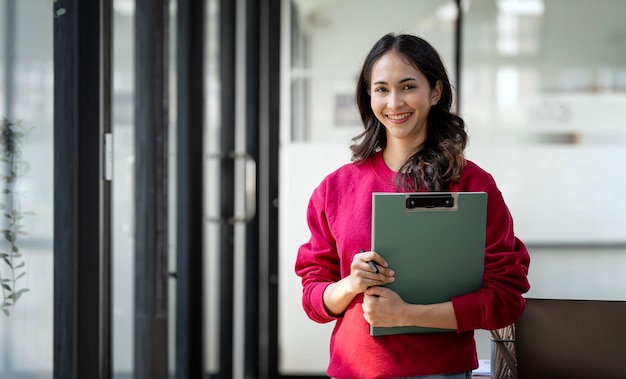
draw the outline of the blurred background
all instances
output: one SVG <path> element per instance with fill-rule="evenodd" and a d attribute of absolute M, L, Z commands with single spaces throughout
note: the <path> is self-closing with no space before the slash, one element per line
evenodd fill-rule
<path fill-rule="evenodd" d="M 516 234 L 526 243 L 531 254 L 529 297 L 626 300 L 626 278 L 621 274 L 626 266 L 626 180 L 621 172 L 626 158 L 626 2 L 619 0 L 385 0 L 281 0 L 280 5 L 280 81 L 272 84 L 280 95 L 279 143 L 278 296 L 276 341 L 278 345 L 277 366 L 280 376 L 323 376 L 328 360 L 328 344 L 332 324 L 318 325 L 307 319 L 300 306 L 301 280 L 292 272 L 298 247 L 309 238 L 305 215 L 309 195 L 324 176 L 350 160 L 350 141 L 362 128 L 354 101 L 355 85 L 361 63 L 372 44 L 387 32 L 418 34 L 436 47 L 443 59 L 457 95 L 455 107 L 466 122 L 471 141 L 466 156 L 494 175 L 515 220 Z M 29 168 L 16 182 L 21 210 L 35 212 L 23 219 L 19 245 L 26 273 L 19 287 L 29 289 L 10 310 L 10 315 L 0 314 L 0 378 L 52 378 L 53 363 L 53 152 L 54 77 L 53 72 L 53 0 L 0 0 L 0 117 L 10 121 L 19 121 L 29 132 L 21 153 Z M 114 378 L 133 377 L 134 200 L 133 196 L 134 128 L 134 0 L 113 0 L 113 98 L 112 263 L 112 357 Z M 235 127 L 237 150 L 245 150 L 246 133 L 241 124 L 221 126 L 220 89 L 231 84 L 244 94 L 245 83 L 223 83 L 219 67 L 220 1 L 206 0 L 205 124 L 206 152 L 219 152 L 218 139 L 224 127 Z M 219 276 L 216 249 L 220 242 L 217 227 L 207 220 L 205 248 L 205 342 L 207 376 L 219 371 Z M 245 225 L 235 226 L 233 377 L 244 377 L 243 289 L 245 285 Z M 218 208 L 219 168 L 207 157 L 207 215 Z M 171 372 L 175 371 L 174 352 L 175 291 L 170 294 Z M 476 331 L 480 359 L 490 359 L 490 346 L 487 331 Z M 170 144 L 171 176 L 175 178 L 176 144 Z M 172 133 L 175 129 L 176 103 L 170 105 Z M 176 1 L 170 1 L 171 23 L 175 25 Z M 172 37 L 171 60 L 175 67 L 176 41 Z M 8 267 L 0 265 L 3 280 L 9 277 Z M 171 246 L 171 262 L 175 262 L 176 248 Z M 171 207 L 177 204 L 172 190 Z M 238 197 L 238 208 L 247 206 Z M 168 80 L 176 83 L 175 71 Z M 172 235 L 177 226 L 170 220 Z"/>

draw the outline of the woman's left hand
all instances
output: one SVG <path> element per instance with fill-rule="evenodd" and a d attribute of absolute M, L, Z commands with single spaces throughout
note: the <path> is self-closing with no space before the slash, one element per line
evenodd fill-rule
<path fill-rule="evenodd" d="M 374 286 L 367 289 L 364 293 L 364 297 L 362 306 L 365 320 L 372 326 L 383 327 L 387 327 L 404 326 L 406 322 L 405 319 L 405 309 L 408 305 L 396 292 L 388 288 L 379 286 Z"/>

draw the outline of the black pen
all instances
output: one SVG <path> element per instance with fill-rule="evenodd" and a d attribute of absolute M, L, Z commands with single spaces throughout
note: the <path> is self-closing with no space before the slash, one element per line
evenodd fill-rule
<path fill-rule="evenodd" d="M 369 261 L 367 262 L 369 266 L 370 266 L 374 273 L 378 274 L 379 272 L 377 265 L 372 261 Z"/>
<path fill-rule="evenodd" d="M 378 274 L 379 272 L 379 270 L 376 264 L 372 261 L 367 261 L 368 264 L 374 273 Z M 362 248 L 360 251 L 361 253 L 365 252 Z"/>

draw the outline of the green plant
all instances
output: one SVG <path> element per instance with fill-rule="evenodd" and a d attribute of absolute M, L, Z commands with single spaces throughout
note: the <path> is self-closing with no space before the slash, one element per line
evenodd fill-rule
<path fill-rule="evenodd" d="M 9 307 L 14 306 L 22 295 L 30 290 L 19 285 L 18 281 L 26 275 L 25 267 L 26 263 L 18 245 L 18 238 L 28 234 L 24 229 L 23 219 L 29 215 L 35 215 L 32 211 L 21 212 L 20 197 L 24 194 L 16 189 L 17 180 L 24 176 L 30 169 L 29 163 L 23 160 L 21 147 L 28 140 L 29 130 L 22 125 L 21 121 L 12 122 L 3 117 L 0 124 L 0 166 L 2 170 L 0 174 L 1 191 L 0 210 L 4 215 L 5 221 L 5 228 L 0 231 L 5 241 L 0 246 L 0 283 L 2 290 L 3 299 L 0 309 L 9 317 Z"/>

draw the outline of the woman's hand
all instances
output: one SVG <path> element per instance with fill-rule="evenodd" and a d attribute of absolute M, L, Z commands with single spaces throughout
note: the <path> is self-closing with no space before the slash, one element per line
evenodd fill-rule
<path fill-rule="evenodd" d="M 329 313 L 336 316 L 342 314 L 357 295 L 365 291 L 370 287 L 390 283 L 394 281 L 394 271 L 387 267 L 388 263 L 378 254 L 374 252 L 362 252 L 354 255 L 350 268 L 350 274 L 337 282 L 331 284 L 326 287 L 323 296 L 324 305 Z M 379 273 L 375 273 L 368 261 L 374 263 Z"/>
<path fill-rule="evenodd" d="M 354 255 L 353 260 L 350 266 L 350 270 L 349 281 L 353 291 L 356 294 L 366 291 L 369 287 L 387 284 L 394 281 L 394 271 L 387 267 L 389 265 L 378 253 L 369 251 L 371 252 L 362 252 Z M 368 262 L 372 263 L 378 271 L 378 273 L 375 272 L 373 267 Z"/>
<path fill-rule="evenodd" d="M 375 286 L 367 289 L 364 293 L 364 298 L 362 306 L 365 320 L 372 326 L 383 327 L 414 326 L 418 326 L 456 330 L 458 326 L 453 306 L 451 301 L 440 303 L 424 305 L 407 303 L 394 291 L 386 287 Z"/>
<path fill-rule="evenodd" d="M 405 310 L 408 305 L 395 291 L 385 287 L 370 287 L 364 293 L 364 300 L 362 306 L 365 320 L 372 326 L 383 327 L 388 327 L 405 326 L 406 322 L 406 314 Z"/>

